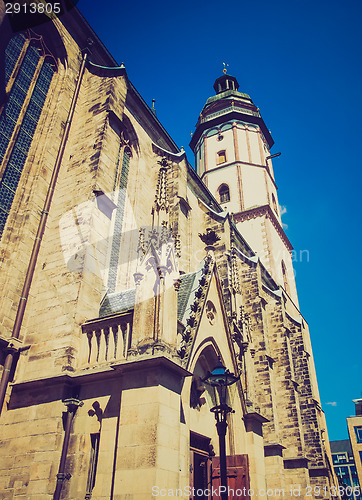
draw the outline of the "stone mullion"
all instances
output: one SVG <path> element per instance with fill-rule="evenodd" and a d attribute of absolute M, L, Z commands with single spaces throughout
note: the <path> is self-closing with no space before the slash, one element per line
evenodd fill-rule
<path fill-rule="evenodd" d="M 26 96 L 11 137 L 3 159 L 0 165 L 0 181 L 3 176 L 10 157 L 13 150 L 15 146 L 17 138 L 29 104 L 37 81 L 45 59 L 45 57 L 41 55 L 34 73 Z"/>
<path fill-rule="evenodd" d="M 5 107 L 6 101 L 7 103 L 7 98 L 6 98 L 10 93 L 15 82 L 17 76 L 19 72 L 28 48 L 30 44 L 30 39 L 26 39 L 20 53 L 11 75 L 7 84 L 5 91 L 5 96 L 6 96 L 3 102 L 0 106 L 0 116 L 1 116 Z"/>

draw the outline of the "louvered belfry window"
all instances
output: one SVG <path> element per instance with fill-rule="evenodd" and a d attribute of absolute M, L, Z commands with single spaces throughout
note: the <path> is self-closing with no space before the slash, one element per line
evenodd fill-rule
<path fill-rule="evenodd" d="M 55 69 L 56 61 L 47 50 L 42 38 L 29 30 L 24 34 L 18 34 L 11 39 L 5 51 L 5 99 L 0 104 L 0 236 L 2 235 L 15 195 L 35 131 Z"/>

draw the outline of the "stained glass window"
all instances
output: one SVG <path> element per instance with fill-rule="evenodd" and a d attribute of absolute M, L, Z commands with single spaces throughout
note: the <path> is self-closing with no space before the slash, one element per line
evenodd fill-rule
<path fill-rule="evenodd" d="M 47 58 L 41 60 L 41 54 L 35 40 L 31 40 L 29 45 L 25 47 L 26 38 L 20 33 L 11 39 L 5 53 L 5 70 L 6 76 L 5 80 L 7 85 L 23 50 L 26 47 L 26 51 L 0 118 L 0 165 L 3 161 L 5 156 L 9 155 L 0 183 L 0 236 L 1 236 L 9 213 L 34 134 L 45 100 L 54 71 L 52 64 Z M 23 115 L 18 133 L 13 136 L 17 120 Z M 38 66 L 42 66 L 32 90 L 31 85 Z M 31 91 L 30 100 L 26 106 L 26 98 Z M 10 140 L 16 141 L 11 145 L 11 151 L 9 151 Z"/>
<path fill-rule="evenodd" d="M 126 202 L 126 193 L 128 178 L 130 163 L 130 159 L 132 155 L 131 151 L 127 147 L 123 153 L 123 158 L 121 172 L 117 205 L 115 218 L 114 231 L 111 250 L 108 283 L 108 288 L 109 292 L 114 292 L 116 287 L 117 271 L 119 263 L 119 258 L 121 243 L 124 214 Z"/>

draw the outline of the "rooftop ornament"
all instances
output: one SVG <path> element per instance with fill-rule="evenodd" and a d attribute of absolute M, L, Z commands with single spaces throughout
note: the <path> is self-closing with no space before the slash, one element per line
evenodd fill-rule
<path fill-rule="evenodd" d="M 203 242 L 208 246 L 213 246 L 216 242 L 220 240 L 220 238 L 216 233 L 215 231 L 210 228 L 206 228 L 206 233 L 198 233 L 198 235 Z"/>

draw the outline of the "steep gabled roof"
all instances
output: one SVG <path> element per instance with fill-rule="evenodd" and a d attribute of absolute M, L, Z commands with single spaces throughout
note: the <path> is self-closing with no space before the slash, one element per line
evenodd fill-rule
<path fill-rule="evenodd" d="M 117 313 L 129 311 L 134 309 L 135 301 L 135 288 L 130 289 L 114 293 L 107 294 L 102 301 L 99 312 L 99 317 L 103 317 L 111 315 Z"/>

